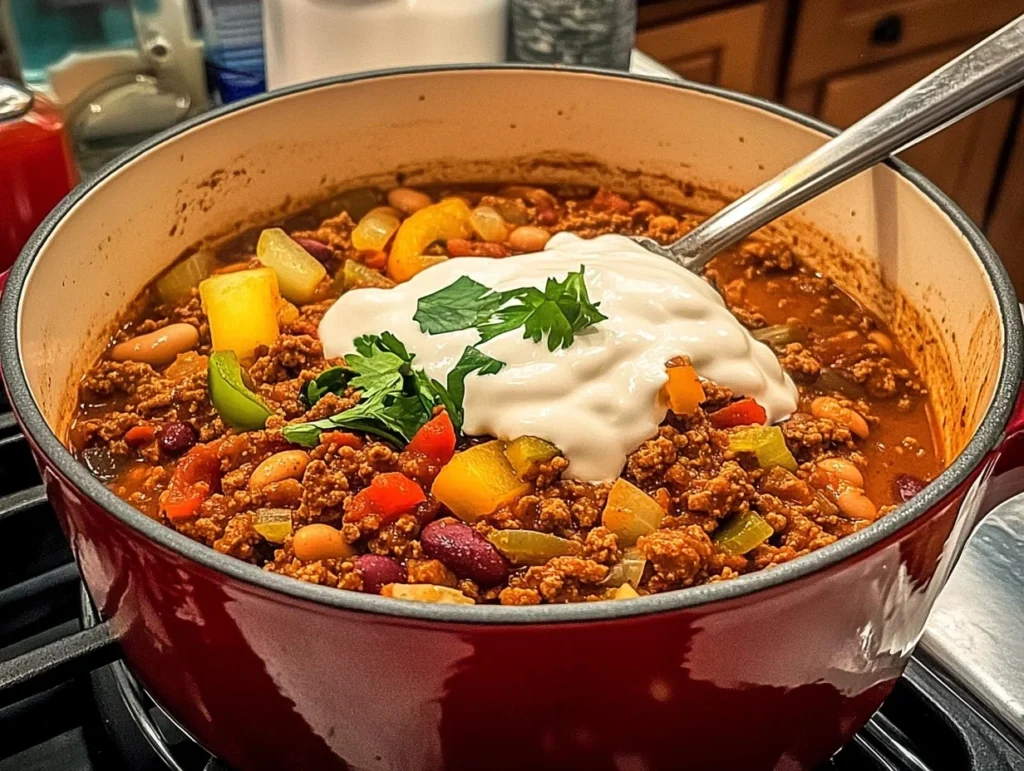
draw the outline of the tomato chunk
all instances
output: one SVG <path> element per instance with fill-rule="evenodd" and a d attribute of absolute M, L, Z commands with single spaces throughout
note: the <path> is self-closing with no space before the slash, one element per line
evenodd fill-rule
<path fill-rule="evenodd" d="M 735 402 L 709 415 L 710 422 L 716 428 L 724 429 L 742 425 L 759 424 L 765 424 L 767 417 L 765 410 L 754 399 L 746 398 Z"/>
<path fill-rule="evenodd" d="M 170 520 L 179 521 L 195 516 L 203 502 L 218 489 L 220 480 L 220 460 L 216 448 L 209 445 L 197 445 L 182 457 L 176 466 L 169 486 L 161 499 L 161 509 Z"/>
<path fill-rule="evenodd" d="M 414 436 L 406 448 L 407 451 L 419 453 L 434 461 L 439 465 L 444 465 L 453 458 L 456 444 L 456 436 L 453 424 L 449 415 L 446 411 L 437 415 L 421 427 Z"/>
<path fill-rule="evenodd" d="M 403 514 L 411 511 L 426 500 L 426 495 L 418 484 L 400 472 L 387 472 L 374 477 L 370 485 L 355 496 L 344 517 L 345 521 L 357 521 L 371 514 L 378 515 L 383 524 L 393 521 Z"/>

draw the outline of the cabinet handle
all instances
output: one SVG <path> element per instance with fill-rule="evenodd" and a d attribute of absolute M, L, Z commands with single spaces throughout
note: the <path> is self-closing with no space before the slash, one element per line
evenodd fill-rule
<path fill-rule="evenodd" d="M 892 14 L 881 19 L 877 22 L 871 33 L 871 40 L 872 44 L 882 46 L 892 46 L 897 45 L 902 41 L 903 33 L 903 22 L 902 17 L 898 14 Z"/>

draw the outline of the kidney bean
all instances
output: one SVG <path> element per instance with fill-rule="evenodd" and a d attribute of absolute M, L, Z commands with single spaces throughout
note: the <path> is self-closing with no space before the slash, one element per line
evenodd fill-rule
<path fill-rule="evenodd" d="M 293 239 L 309 253 L 309 254 L 322 263 L 330 261 L 334 258 L 334 254 L 332 250 L 328 245 L 314 239 L 302 238 Z"/>
<path fill-rule="evenodd" d="M 483 586 L 494 585 L 504 580 L 509 572 L 506 561 L 491 543 L 470 526 L 451 519 L 433 521 L 425 526 L 421 534 L 421 543 L 427 556 L 438 560 L 462 578 L 468 578 Z"/>
<path fill-rule="evenodd" d="M 175 457 L 181 455 L 192 447 L 198 439 L 197 433 L 191 425 L 185 422 L 175 421 L 164 426 L 158 434 L 158 444 L 162 452 L 168 456 Z"/>
<path fill-rule="evenodd" d="M 906 502 L 921 492 L 928 483 L 909 474 L 900 474 L 893 480 L 893 487 L 894 495 L 903 502 Z"/>
<path fill-rule="evenodd" d="M 406 573 L 403 567 L 395 560 L 389 557 L 370 554 L 366 554 L 355 558 L 354 563 L 362 575 L 364 592 L 378 594 L 385 585 L 392 583 L 403 583 L 406 579 Z"/>
<path fill-rule="evenodd" d="M 114 346 L 111 350 L 111 358 L 115 361 L 132 361 L 148 363 L 153 366 L 160 366 L 171 363 L 177 355 L 196 347 L 199 341 L 199 331 L 193 326 L 186 323 L 178 323 L 168 325 L 151 333 L 140 335 Z"/>

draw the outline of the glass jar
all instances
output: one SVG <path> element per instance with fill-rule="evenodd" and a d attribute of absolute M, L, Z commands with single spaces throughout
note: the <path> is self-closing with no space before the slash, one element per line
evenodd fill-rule
<path fill-rule="evenodd" d="M 512 41 L 514 58 L 523 62 L 580 65 L 623 70 L 628 70 L 635 37 L 637 18 L 637 0 L 511 0 Z"/>
<path fill-rule="evenodd" d="M 47 214 L 71 189 L 78 180 L 62 115 L 47 101 L 10 81 L 0 79 L 0 212 L 0 274 L 8 269 L 31 234 Z"/>

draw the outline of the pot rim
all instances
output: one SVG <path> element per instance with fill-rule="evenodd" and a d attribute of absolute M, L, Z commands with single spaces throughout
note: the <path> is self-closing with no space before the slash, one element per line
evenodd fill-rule
<path fill-rule="evenodd" d="M 427 66 L 373 71 L 323 79 L 263 94 L 204 113 L 155 136 L 111 161 L 88 181 L 78 186 L 49 214 L 25 246 L 10 273 L 0 305 L 0 361 L 12 405 L 29 437 L 61 474 L 104 511 L 162 547 L 247 585 L 333 608 L 420 621 L 486 625 L 571 623 L 607 621 L 692 608 L 739 598 L 812 575 L 872 547 L 918 519 L 965 481 L 1002 438 L 1018 394 L 1024 362 L 1024 330 L 1016 296 L 1004 267 L 980 230 L 951 199 L 915 170 L 893 157 L 885 162 L 935 204 L 955 224 L 979 258 L 994 289 L 1004 333 L 1004 355 L 992 401 L 977 431 L 963 451 L 924 491 L 868 527 L 789 563 L 729 580 L 642 597 L 627 603 L 607 602 L 512 607 L 496 605 L 466 606 L 412 602 L 315 585 L 267 571 L 209 548 L 149 518 L 116 496 L 78 461 L 51 430 L 34 399 L 25 376 L 17 334 L 22 293 L 34 261 L 57 225 L 86 195 L 112 175 L 163 142 L 219 118 L 274 99 L 344 83 L 423 74 L 483 71 L 544 71 L 574 77 L 625 79 L 717 97 L 763 110 L 831 137 L 839 132 L 834 127 L 767 100 L 713 86 L 593 68 L 515 64 Z"/>

